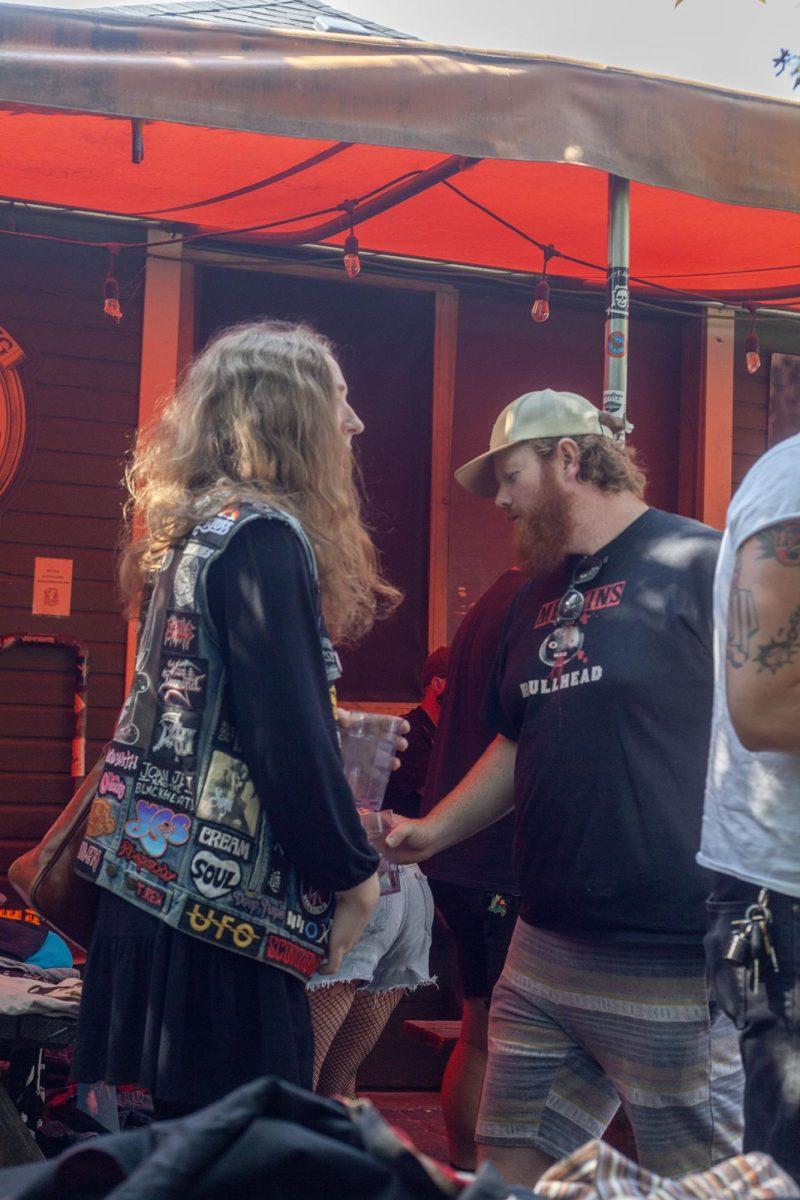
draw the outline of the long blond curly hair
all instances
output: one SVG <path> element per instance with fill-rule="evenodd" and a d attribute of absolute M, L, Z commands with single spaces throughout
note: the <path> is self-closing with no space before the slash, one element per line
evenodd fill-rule
<path fill-rule="evenodd" d="M 374 545 L 363 523 L 352 455 L 338 425 L 328 340 L 306 326 L 263 320 L 226 329 L 217 335 L 193 361 L 179 387 L 155 422 L 141 432 L 125 475 L 129 494 L 126 510 L 127 539 L 120 560 L 119 577 L 128 612 L 134 611 L 152 583 L 167 550 L 181 540 L 197 523 L 230 503 L 256 499 L 273 503 L 298 518 L 315 550 L 323 611 L 333 641 L 350 645 L 368 632 L 376 618 L 388 615 L 401 600 L 401 594 L 382 577 Z"/>

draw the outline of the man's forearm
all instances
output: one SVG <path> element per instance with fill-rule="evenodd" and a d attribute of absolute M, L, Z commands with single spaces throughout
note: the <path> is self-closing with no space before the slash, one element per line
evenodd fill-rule
<path fill-rule="evenodd" d="M 503 817 L 514 807 L 514 774 L 517 744 L 499 735 L 464 778 L 423 820 L 435 842 L 430 853 L 437 853 L 479 832 Z"/>

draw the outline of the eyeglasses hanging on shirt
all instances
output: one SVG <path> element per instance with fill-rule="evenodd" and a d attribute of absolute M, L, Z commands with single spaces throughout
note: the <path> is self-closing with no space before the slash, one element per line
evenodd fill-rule
<path fill-rule="evenodd" d="M 555 626 L 544 639 L 539 654 L 541 661 L 558 671 L 579 652 L 583 645 L 584 635 L 578 624 L 584 612 L 586 597 L 580 588 L 594 580 L 607 561 L 605 557 L 586 555 L 576 564 L 569 584 L 556 609 Z"/>

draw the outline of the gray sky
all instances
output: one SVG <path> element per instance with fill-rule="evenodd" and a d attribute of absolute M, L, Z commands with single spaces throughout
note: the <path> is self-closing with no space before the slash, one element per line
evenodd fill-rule
<path fill-rule="evenodd" d="M 427 39 L 448 44 L 531 52 L 605 63 L 695 80 L 785 98 L 793 97 L 790 77 L 775 78 L 770 62 L 782 46 L 800 50 L 800 0 L 686 0 L 675 10 L 674 0 L 328 0 L 334 7 Z M 116 0 L 31 0 L 52 7 L 92 7 Z M 794 98 L 800 101 L 800 88 Z"/>
<path fill-rule="evenodd" d="M 792 96 L 789 78 L 775 79 L 770 62 L 782 46 L 800 48 L 800 2 L 787 0 L 685 0 L 677 10 L 671 0 L 401 0 L 327 0 L 341 8 L 433 41 L 555 55 L 638 69 L 783 97 Z"/>

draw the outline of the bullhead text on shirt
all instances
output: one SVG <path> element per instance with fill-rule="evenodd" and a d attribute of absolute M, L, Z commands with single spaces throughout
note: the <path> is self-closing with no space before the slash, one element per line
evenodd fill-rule
<path fill-rule="evenodd" d="M 602 678 L 603 670 L 602 666 L 597 665 L 590 668 L 585 668 L 568 672 L 564 671 L 559 675 L 554 675 L 548 678 L 528 680 L 521 683 L 520 687 L 523 698 L 527 698 L 538 694 L 549 694 L 567 688 L 598 681 Z"/>

